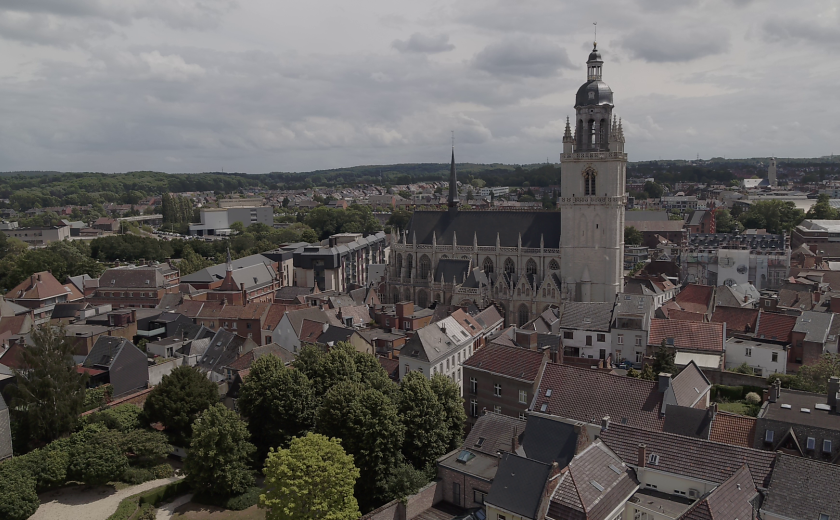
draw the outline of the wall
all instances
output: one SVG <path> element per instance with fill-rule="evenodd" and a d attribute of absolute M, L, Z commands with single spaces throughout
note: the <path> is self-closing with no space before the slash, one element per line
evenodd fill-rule
<path fill-rule="evenodd" d="M 185 364 L 183 358 L 177 358 L 166 362 L 148 367 L 148 382 L 149 386 L 155 386 L 159 384 L 164 376 L 169 374 L 176 368 L 182 364 Z"/>
<path fill-rule="evenodd" d="M 780 345 L 762 344 L 762 346 L 758 346 L 753 342 L 746 342 L 733 338 L 727 340 L 726 347 L 725 368 L 733 368 L 745 363 L 754 369 L 760 367 L 763 377 L 775 373 L 786 373 L 787 355 L 784 346 Z M 746 357 L 745 348 L 751 348 L 751 355 Z M 775 351 L 777 358 L 776 362 L 772 362 L 772 355 Z"/>
<path fill-rule="evenodd" d="M 485 480 L 449 469 L 438 465 L 438 487 L 441 500 L 451 504 L 455 504 L 466 508 L 483 507 L 483 503 L 474 502 L 475 495 L 474 491 L 477 490 L 485 494 L 489 494 L 492 483 Z M 453 483 L 458 483 L 460 490 L 460 496 L 455 497 Z"/>
<path fill-rule="evenodd" d="M 0 409 L 0 461 L 13 455 L 11 434 L 9 414 L 8 408 Z"/>
<path fill-rule="evenodd" d="M 614 353 L 611 345 L 612 337 L 610 331 L 605 331 L 601 332 L 597 331 L 573 330 L 562 330 L 563 347 L 578 347 L 580 350 L 580 357 L 589 357 L 596 359 L 600 359 L 600 349 L 605 349 L 605 357 Z M 586 346 L 586 337 L 591 335 L 592 341 L 592 346 Z M 565 335 L 569 332 L 573 332 L 573 339 L 567 339 Z M 604 335 L 604 342 L 598 341 L 598 334 Z M 627 341 L 627 337 L 625 337 L 625 342 Z"/>
<path fill-rule="evenodd" d="M 407 497 L 404 504 L 398 499 L 390 502 L 380 507 L 361 517 L 361 520 L 411 520 L 431 507 L 435 504 L 441 501 L 440 491 L 436 482 L 431 482 L 421 489 L 414 495 Z"/>
<path fill-rule="evenodd" d="M 767 387 L 766 379 L 762 377 L 743 374 L 725 371 L 718 371 L 706 370 L 702 372 L 713 385 L 740 386 L 750 386 Z"/>

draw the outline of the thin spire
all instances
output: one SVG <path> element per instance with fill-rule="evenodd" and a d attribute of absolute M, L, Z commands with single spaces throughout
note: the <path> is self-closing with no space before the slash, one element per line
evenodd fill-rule
<path fill-rule="evenodd" d="M 226 267 L 227 272 L 232 272 L 233 270 L 231 257 L 229 245 L 227 248 L 227 269 Z"/>
<path fill-rule="evenodd" d="M 447 205 L 450 212 L 456 211 L 459 204 L 457 185 L 456 170 L 454 154 L 454 131 L 452 131 L 452 149 L 451 158 L 449 196 Z"/>
<path fill-rule="evenodd" d="M 597 48 L 597 22 L 593 22 L 594 30 L 594 42 L 593 44 L 594 48 Z"/>
<path fill-rule="evenodd" d="M 563 140 L 565 142 L 572 142 L 573 140 L 570 124 L 570 120 L 568 116 L 567 117 L 567 118 L 564 135 Z"/>

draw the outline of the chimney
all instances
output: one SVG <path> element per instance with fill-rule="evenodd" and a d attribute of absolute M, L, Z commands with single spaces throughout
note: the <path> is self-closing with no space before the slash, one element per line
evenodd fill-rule
<path fill-rule="evenodd" d="M 638 449 L 638 455 L 637 466 L 640 468 L 644 468 L 646 465 L 647 456 L 646 455 L 646 444 L 639 444 Z"/>
<path fill-rule="evenodd" d="M 604 416 L 601 421 L 601 431 L 606 431 L 609 429 L 610 421 L 610 417 L 608 416 Z"/>
<path fill-rule="evenodd" d="M 40 282 L 41 280 L 41 275 L 39 272 L 37 275 L 37 281 Z"/>
<path fill-rule="evenodd" d="M 519 446 L 518 435 L 517 429 L 515 427 L 514 431 L 514 435 L 512 436 L 511 443 L 511 453 L 515 453 Z"/>
<path fill-rule="evenodd" d="M 780 396 L 780 391 L 781 383 L 779 379 L 776 379 L 773 383 L 769 392 L 768 401 L 771 403 L 775 403 Z"/>
<path fill-rule="evenodd" d="M 832 376 L 828 381 L 827 404 L 831 407 L 832 411 L 837 409 L 838 394 L 840 391 L 840 377 Z"/>
<path fill-rule="evenodd" d="M 659 383 L 659 392 L 662 393 L 666 392 L 671 385 L 671 381 L 672 377 L 670 373 L 659 373 L 658 379 Z"/>
<path fill-rule="evenodd" d="M 584 423 L 578 423 L 574 425 L 574 431 L 576 435 L 576 440 L 575 455 L 580 453 L 589 446 L 591 442 L 588 434 L 588 430 Z"/>

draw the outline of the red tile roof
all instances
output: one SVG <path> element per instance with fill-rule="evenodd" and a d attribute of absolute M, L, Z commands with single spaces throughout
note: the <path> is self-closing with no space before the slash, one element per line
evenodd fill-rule
<path fill-rule="evenodd" d="M 705 315 L 701 313 L 689 311 L 681 310 L 674 309 L 669 311 L 668 316 L 669 319 L 676 320 L 688 321 L 703 322 Z"/>
<path fill-rule="evenodd" d="M 684 310 L 700 313 L 707 313 L 714 294 L 714 287 L 712 286 L 689 284 L 681 290 L 675 298 L 676 303 Z"/>
<path fill-rule="evenodd" d="M 660 416 L 662 394 L 658 390 L 659 383 L 600 372 L 591 369 L 548 363 L 544 371 L 534 403 L 532 411 L 599 425 L 603 416 L 609 416 L 613 422 L 622 423 L 658 431 L 662 430 L 664 420 Z"/>
<path fill-rule="evenodd" d="M 44 271 L 33 274 L 18 285 L 6 293 L 5 298 L 13 301 L 17 299 L 36 300 L 41 300 L 55 297 L 70 293 L 49 271 Z"/>
<path fill-rule="evenodd" d="M 310 343 L 314 343 L 323 333 L 324 324 L 319 322 L 313 321 L 308 319 L 304 319 L 301 326 L 301 332 L 299 338 L 300 342 Z"/>
<path fill-rule="evenodd" d="M 719 323 L 706 323 L 687 321 L 658 319 L 654 317 L 651 321 L 649 337 L 649 345 L 658 346 L 665 340 L 670 345 L 669 339 L 673 339 L 673 345 L 678 349 L 722 352 L 724 343 L 724 325 Z"/>
<path fill-rule="evenodd" d="M 716 414 L 712 423 L 711 427 L 709 440 L 722 443 L 745 447 L 752 447 L 753 445 L 756 428 L 757 419 L 753 417 L 744 416 L 722 411 Z"/>
<path fill-rule="evenodd" d="M 796 324 L 797 317 L 788 315 L 773 313 L 761 312 L 759 316 L 756 334 L 756 339 L 764 339 L 786 341 L 791 341 L 791 332 Z"/>
<path fill-rule="evenodd" d="M 463 365 L 464 367 L 493 373 L 508 377 L 531 382 L 535 381 L 537 377 L 544 358 L 543 353 L 518 347 L 512 347 L 495 344 L 490 344 L 475 352 Z"/>
<path fill-rule="evenodd" d="M 278 325 L 287 311 L 305 308 L 305 305 L 295 304 L 293 305 L 276 303 L 272 303 L 266 316 L 263 326 L 264 330 L 274 330 Z"/>
<path fill-rule="evenodd" d="M 29 318 L 29 314 L 23 314 L 16 316 L 7 316 L 0 318 L 0 335 L 7 333 L 14 335 L 24 334 L 29 332 L 31 328 L 31 322 L 27 325 L 27 321 Z"/>
<path fill-rule="evenodd" d="M 759 311 L 755 309 L 732 307 L 725 307 L 721 306 L 716 308 L 712 316 L 711 321 L 715 323 L 726 323 L 727 335 L 731 332 L 737 332 L 750 333 L 755 332 Z"/>
<path fill-rule="evenodd" d="M 661 305 L 660 309 L 666 318 L 670 318 L 670 313 L 676 311 L 682 310 L 678 304 L 672 300 L 670 300 Z"/>

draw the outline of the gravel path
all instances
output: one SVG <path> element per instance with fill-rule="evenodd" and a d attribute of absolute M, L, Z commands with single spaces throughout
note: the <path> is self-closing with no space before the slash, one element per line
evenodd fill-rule
<path fill-rule="evenodd" d="M 170 520 L 174 514 L 175 509 L 189 502 L 192 498 L 194 494 L 189 494 L 177 498 L 171 502 L 163 504 L 158 508 L 156 515 L 156 520 Z"/>
<path fill-rule="evenodd" d="M 121 500 L 129 496 L 161 486 L 179 479 L 174 477 L 155 480 L 116 491 L 111 486 L 102 486 L 94 488 L 79 485 L 61 488 L 40 495 L 41 505 L 33 516 L 28 520 L 105 520 L 115 512 Z"/>

